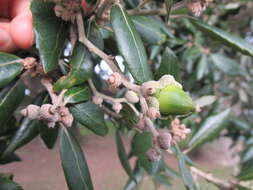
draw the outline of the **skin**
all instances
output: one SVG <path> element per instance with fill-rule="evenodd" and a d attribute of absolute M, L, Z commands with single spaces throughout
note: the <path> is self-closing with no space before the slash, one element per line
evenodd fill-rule
<path fill-rule="evenodd" d="M 32 27 L 32 15 L 29 9 L 30 1 L 28 0 L 0 0 L 0 51 L 5 52 L 14 52 L 21 48 L 22 49 L 26 49 L 32 46 L 34 42 L 34 35 Z"/>
<path fill-rule="evenodd" d="M 31 47 L 34 43 L 34 36 L 32 22 L 32 14 L 29 8 L 30 6 L 30 0 L 0 0 L 0 52 L 6 52 L 11 53 L 15 52 L 19 49 L 27 49 Z M 83 0 L 82 3 L 83 9 L 87 11 L 88 7 L 85 0 Z"/>

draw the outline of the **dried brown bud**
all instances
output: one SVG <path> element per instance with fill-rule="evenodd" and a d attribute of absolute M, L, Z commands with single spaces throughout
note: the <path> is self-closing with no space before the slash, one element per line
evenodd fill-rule
<path fill-rule="evenodd" d="M 103 98 L 102 98 L 98 96 L 94 96 L 93 95 L 92 100 L 94 103 L 95 104 L 99 106 L 101 106 L 103 102 Z"/>
<path fill-rule="evenodd" d="M 150 109 L 149 107 L 146 113 L 147 116 L 152 120 L 156 119 L 161 117 L 159 109 L 158 109 L 154 107 L 150 107 Z"/>
<path fill-rule="evenodd" d="M 117 102 L 118 103 L 114 103 L 113 106 L 113 110 L 117 113 L 119 113 L 120 112 L 122 108 L 122 104 L 121 104 Z"/>
<path fill-rule="evenodd" d="M 33 104 L 29 105 L 24 109 L 20 111 L 22 112 L 20 112 L 21 114 L 29 119 L 33 120 L 37 118 L 39 114 L 40 107 L 35 105 L 31 105 Z"/>
<path fill-rule="evenodd" d="M 160 86 L 159 82 L 155 81 L 149 81 L 144 83 L 143 83 L 141 87 L 141 91 L 142 95 L 146 97 L 147 96 L 149 96 L 155 94 L 157 90 L 161 88 L 161 84 Z"/>
<path fill-rule="evenodd" d="M 157 148 L 153 147 L 149 149 L 146 154 L 150 162 L 151 160 L 153 162 L 154 161 L 158 161 L 161 157 L 161 151 Z"/>
<path fill-rule="evenodd" d="M 139 102 L 139 98 L 137 94 L 138 93 L 133 92 L 135 91 L 129 90 L 128 90 L 125 95 L 126 100 L 131 103 L 138 103 Z"/>
<path fill-rule="evenodd" d="M 169 132 L 161 132 L 157 138 L 157 141 L 161 149 L 167 150 L 168 149 L 171 147 L 172 136 L 171 135 Z"/>
<path fill-rule="evenodd" d="M 110 86 L 115 88 L 120 86 L 122 83 L 122 79 L 120 74 L 116 72 L 115 72 L 113 73 L 109 76 L 109 77 L 107 81 L 108 81 L 108 83 Z"/>
<path fill-rule="evenodd" d="M 26 57 L 28 58 L 23 59 L 22 64 L 23 62 L 23 67 L 26 69 L 30 69 L 34 68 L 37 64 L 37 62 L 35 58 L 31 57 Z"/>

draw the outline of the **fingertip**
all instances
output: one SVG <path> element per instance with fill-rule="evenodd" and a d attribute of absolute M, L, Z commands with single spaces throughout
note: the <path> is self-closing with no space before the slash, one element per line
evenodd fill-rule
<path fill-rule="evenodd" d="M 14 52 L 18 49 L 17 48 L 14 43 L 10 35 L 9 28 L 10 28 L 9 23 L 5 22 L 7 23 L 0 22 L 0 51 L 3 52 L 10 52 L 8 53 Z"/>
<path fill-rule="evenodd" d="M 31 12 L 26 12 L 22 14 L 17 16 L 11 21 L 11 25 L 10 30 L 12 38 L 14 42 L 19 48 L 26 49 L 32 46 L 34 42 L 34 36 L 32 22 L 32 16 Z"/>

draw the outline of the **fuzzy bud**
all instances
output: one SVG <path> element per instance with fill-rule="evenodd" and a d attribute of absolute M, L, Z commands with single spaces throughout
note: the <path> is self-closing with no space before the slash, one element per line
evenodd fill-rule
<path fill-rule="evenodd" d="M 119 87 L 122 83 L 122 79 L 120 74 L 116 72 L 113 73 L 109 76 L 108 81 L 107 79 L 109 85 L 114 88 Z"/>
<path fill-rule="evenodd" d="M 184 140 L 191 131 L 191 129 L 185 128 L 187 127 L 183 124 L 180 124 L 180 121 L 177 119 L 176 119 L 172 121 L 171 124 L 171 132 L 173 136 L 173 139 L 177 141 Z"/>
<path fill-rule="evenodd" d="M 209 4 L 212 0 L 192 0 L 188 2 L 187 5 L 188 9 L 196 16 L 200 16 L 203 11 L 205 11 L 205 10 Z"/>
<path fill-rule="evenodd" d="M 159 100 L 155 97 L 150 97 L 152 96 L 149 97 L 146 99 L 149 107 L 153 107 L 159 109 Z"/>
<path fill-rule="evenodd" d="M 93 103 L 99 106 L 101 106 L 103 102 L 103 98 L 102 98 L 98 96 L 93 96 L 92 99 Z"/>
<path fill-rule="evenodd" d="M 154 107 L 150 107 L 150 109 L 149 107 L 146 113 L 147 116 L 152 120 L 162 117 L 161 116 L 159 111 L 160 110 Z"/>
<path fill-rule="evenodd" d="M 119 113 L 120 112 L 122 108 L 122 104 L 118 103 L 114 103 L 116 104 L 113 104 L 113 110 L 117 113 Z"/>
<path fill-rule="evenodd" d="M 40 109 L 40 118 L 41 120 L 45 120 L 51 122 L 57 122 L 60 118 L 60 116 L 58 114 L 52 113 L 52 106 L 54 105 L 50 104 L 43 104 Z"/>
<path fill-rule="evenodd" d="M 179 82 L 178 83 L 172 75 L 164 75 L 159 79 L 158 83 L 159 81 L 159 83 L 162 87 L 163 88 L 169 85 L 175 85 L 179 87 L 180 88 L 182 88 L 182 86 Z"/>
<path fill-rule="evenodd" d="M 137 94 L 138 93 L 133 92 L 135 91 L 129 90 L 128 90 L 125 95 L 126 100 L 131 103 L 138 103 L 139 102 L 139 98 Z"/>
<path fill-rule="evenodd" d="M 34 105 L 30 104 L 32 105 L 28 105 L 25 109 L 21 110 L 20 114 L 21 112 L 21 116 L 22 115 L 28 118 L 29 119 L 33 120 L 37 118 L 39 113 L 40 107 L 38 106 Z"/>
<path fill-rule="evenodd" d="M 68 114 L 70 115 L 67 115 L 61 118 L 61 121 L 64 126 L 71 127 L 74 119 L 72 115 L 73 114 Z"/>
<path fill-rule="evenodd" d="M 153 147 L 149 149 L 146 154 L 150 162 L 151 160 L 151 162 L 158 161 L 161 157 L 161 153 L 159 149 Z"/>
<path fill-rule="evenodd" d="M 37 64 L 37 62 L 35 58 L 31 57 L 26 57 L 28 58 L 23 59 L 22 64 L 23 62 L 23 67 L 26 69 L 30 69 L 34 68 Z"/>
<path fill-rule="evenodd" d="M 162 149 L 166 150 L 170 148 L 171 146 L 172 137 L 170 133 L 166 132 L 161 132 L 157 138 L 157 141 L 161 149 Z"/>
<path fill-rule="evenodd" d="M 146 97 L 147 96 L 149 96 L 155 94 L 157 90 L 161 88 L 161 84 L 160 86 L 159 82 L 155 81 L 149 81 L 144 83 L 143 83 L 141 87 L 141 91 L 142 95 Z"/>

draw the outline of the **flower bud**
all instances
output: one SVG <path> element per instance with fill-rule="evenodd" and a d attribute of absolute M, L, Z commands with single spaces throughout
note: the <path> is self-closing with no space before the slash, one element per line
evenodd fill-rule
<path fill-rule="evenodd" d="M 172 137 L 170 133 L 168 132 L 161 132 L 157 138 L 157 141 L 161 149 L 167 150 L 168 149 L 171 147 L 171 143 Z"/>
<path fill-rule="evenodd" d="M 20 111 L 22 112 L 20 112 L 21 114 L 22 115 L 28 118 L 29 119 L 33 120 L 37 118 L 39 114 L 40 107 L 35 105 L 31 105 L 33 104 L 29 105 L 24 109 Z"/>
<path fill-rule="evenodd" d="M 143 83 L 141 87 L 141 92 L 143 96 L 149 96 L 154 94 L 161 88 L 161 84 L 160 86 L 159 82 L 155 81 L 150 81 Z"/>
<path fill-rule="evenodd" d="M 155 97 L 150 96 L 146 99 L 149 107 L 153 107 L 159 109 L 159 102 L 157 98 Z"/>
<path fill-rule="evenodd" d="M 98 96 L 93 96 L 92 99 L 93 103 L 99 106 L 101 106 L 103 102 L 103 98 L 102 98 Z"/>
<path fill-rule="evenodd" d="M 108 83 L 110 86 L 115 88 L 120 86 L 122 83 L 122 79 L 120 74 L 116 72 L 115 72 L 113 73 L 109 76 L 109 77 L 107 81 L 108 81 Z"/>
<path fill-rule="evenodd" d="M 138 93 L 133 92 L 135 91 L 129 90 L 128 90 L 125 95 L 126 100 L 131 103 L 138 103 L 139 102 L 139 98 L 137 94 Z"/>
<path fill-rule="evenodd" d="M 176 85 L 169 85 L 162 89 L 161 90 L 161 91 L 155 95 L 159 102 L 159 107 L 160 111 L 162 114 L 171 115 L 182 115 L 187 114 L 196 110 L 196 107 L 191 98 L 183 89 Z"/>
<path fill-rule="evenodd" d="M 155 162 L 153 161 L 158 161 L 161 157 L 161 151 L 158 149 L 154 147 L 153 147 L 149 149 L 146 154 L 149 160 L 150 161 Z"/>
<path fill-rule="evenodd" d="M 70 115 L 67 115 L 61 118 L 61 121 L 64 126 L 71 127 L 74 119 L 72 115 L 73 114 L 68 114 Z"/>
<path fill-rule="evenodd" d="M 119 113 L 120 112 L 122 108 L 122 104 L 121 104 L 117 102 L 118 103 L 114 103 L 113 106 L 113 110 L 117 113 Z"/>
<path fill-rule="evenodd" d="M 172 75 L 164 75 L 159 79 L 158 83 L 159 81 L 159 83 L 162 87 L 163 88 L 169 85 L 175 85 L 181 88 L 182 88 L 182 86 L 179 82 L 178 83 Z"/>
<path fill-rule="evenodd" d="M 149 107 L 146 113 L 147 116 L 152 120 L 162 117 L 161 116 L 159 111 L 160 110 L 154 107 L 150 107 L 150 109 Z"/>
<path fill-rule="evenodd" d="M 41 120 L 45 120 L 51 122 L 57 122 L 60 118 L 59 114 L 57 113 L 52 113 L 52 106 L 54 105 L 50 104 L 43 104 L 40 109 L 40 118 Z"/>

